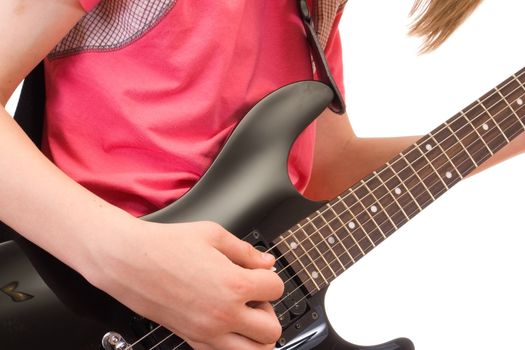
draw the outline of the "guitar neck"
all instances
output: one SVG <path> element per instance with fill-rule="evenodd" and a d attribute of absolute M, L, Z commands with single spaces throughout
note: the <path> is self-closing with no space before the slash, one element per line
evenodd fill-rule
<path fill-rule="evenodd" d="M 525 129 L 525 68 L 523 68 L 402 152 L 397 156 L 278 237 L 273 243 L 285 257 L 311 296 L 319 291 L 416 215 L 496 153 Z"/>

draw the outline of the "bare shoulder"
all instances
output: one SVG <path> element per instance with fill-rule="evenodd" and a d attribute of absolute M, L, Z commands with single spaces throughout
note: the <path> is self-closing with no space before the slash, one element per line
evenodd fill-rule
<path fill-rule="evenodd" d="M 0 33 L 2 33 L 2 40 L 0 40 L 0 100 L 3 106 L 13 91 L 20 82 L 46 55 L 67 33 L 80 19 L 85 13 L 78 0 L 2 0 L 0 15 Z"/>

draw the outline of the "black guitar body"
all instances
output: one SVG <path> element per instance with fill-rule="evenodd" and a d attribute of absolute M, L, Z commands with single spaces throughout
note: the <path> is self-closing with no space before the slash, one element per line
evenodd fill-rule
<path fill-rule="evenodd" d="M 256 105 L 239 124 L 208 171 L 190 191 L 175 203 L 142 219 L 165 223 L 207 220 L 217 222 L 238 236 L 263 249 L 268 249 L 271 242 L 293 225 L 324 204 L 310 201 L 301 196 L 292 185 L 288 176 L 287 163 L 289 149 L 300 132 L 318 116 L 332 100 L 332 90 L 320 82 L 304 81 L 286 86 L 269 95 Z M 0 348 L 10 350 L 52 349 L 57 350 L 84 349 L 120 349 L 109 344 L 102 346 L 102 338 L 108 331 L 117 333 L 135 350 L 158 350 L 189 349 L 181 340 L 167 331 L 136 315 L 104 293 L 92 287 L 78 274 L 30 243 L 16 235 L 14 240 L 0 244 Z M 293 307 L 283 304 L 275 311 L 280 315 L 283 328 L 282 338 L 276 345 L 276 349 L 407 350 L 413 349 L 412 342 L 403 338 L 380 345 L 367 347 L 353 345 L 340 338 L 332 329 L 324 311 L 324 290 L 310 297 L 293 278 L 286 286 L 286 293 L 296 293 L 291 300 L 297 300 Z"/>

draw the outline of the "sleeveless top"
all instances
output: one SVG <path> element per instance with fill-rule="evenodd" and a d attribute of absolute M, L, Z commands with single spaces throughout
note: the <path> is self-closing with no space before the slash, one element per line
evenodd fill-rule
<path fill-rule="evenodd" d="M 44 60 L 46 88 L 45 120 L 42 147 L 45 154 L 67 174 L 97 195 L 137 216 L 152 212 L 171 203 L 192 187 L 209 166 L 236 125 L 255 103 L 272 91 L 287 84 L 313 77 L 310 54 L 295 0 L 248 0 L 226 1 L 202 0 L 79 0 L 88 12 Z M 341 49 L 337 26 L 342 10 L 341 1 L 331 0 L 311 3 L 329 63 L 339 88 L 343 91 Z M 289 160 L 289 170 L 292 181 L 300 191 L 308 184 L 312 164 L 315 133 L 314 124 L 305 130 L 294 145 Z"/>

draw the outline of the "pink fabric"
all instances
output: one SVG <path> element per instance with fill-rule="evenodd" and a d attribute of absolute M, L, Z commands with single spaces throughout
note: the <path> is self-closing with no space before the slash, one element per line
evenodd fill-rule
<path fill-rule="evenodd" d="M 81 184 L 103 198 L 135 215 L 143 215 L 168 205 L 189 190 L 209 166 L 238 122 L 255 103 L 272 91 L 289 83 L 312 78 L 312 72 L 307 44 L 300 19 L 296 12 L 296 2 L 287 0 L 257 1 L 189 1 L 179 0 L 167 14 L 141 37 L 119 49 L 102 51 L 81 51 L 65 57 L 45 60 L 47 107 L 43 151 L 63 170 Z M 299 190 L 303 191 L 310 177 L 316 126 L 311 125 L 301 135 L 292 150 L 289 161 L 291 180 Z M 328 56 L 338 82 L 342 82 L 341 54 L 338 33 L 330 39 Z M 84 0 L 83 5 L 89 10 L 97 1 Z"/>
<path fill-rule="evenodd" d="M 84 9 L 87 12 L 91 11 L 101 0 L 79 0 L 79 1 L 81 5 Z"/>

